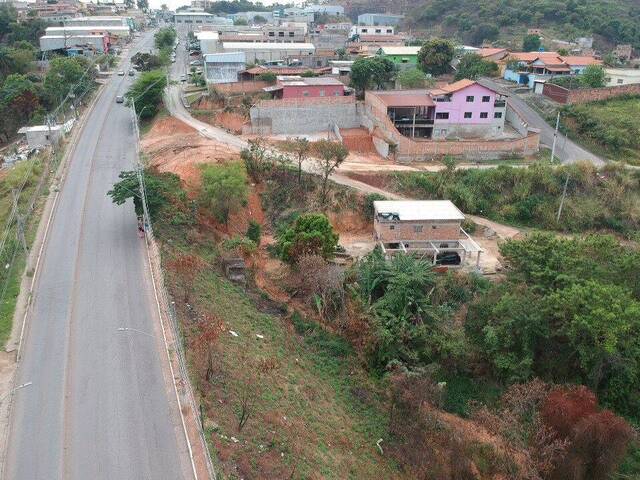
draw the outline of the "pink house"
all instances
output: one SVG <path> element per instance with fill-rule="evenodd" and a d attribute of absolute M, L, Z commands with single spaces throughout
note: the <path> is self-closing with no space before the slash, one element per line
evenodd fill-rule
<path fill-rule="evenodd" d="M 435 139 L 458 138 L 488 138 L 500 136 L 503 130 L 506 113 L 506 101 L 500 94 L 471 80 L 464 79 L 442 87 L 429 90 L 365 92 L 367 96 L 376 95 L 386 107 L 388 116 L 401 134 L 413 138 L 431 138 Z"/>
<path fill-rule="evenodd" d="M 345 95 L 345 85 L 337 79 L 330 77 L 311 77 L 289 76 L 283 77 L 279 76 L 276 85 L 264 88 L 264 90 L 272 94 L 273 98 L 282 99 L 294 98 L 317 97 L 336 97 Z"/>

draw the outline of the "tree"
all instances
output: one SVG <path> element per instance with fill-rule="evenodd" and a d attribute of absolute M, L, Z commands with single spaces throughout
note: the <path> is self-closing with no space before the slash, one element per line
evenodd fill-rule
<path fill-rule="evenodd" d="M 156 114 L 162 101 L 163 92 L 166 85 L 166 76 L 162 71 L 158 70 L 143 73 L 133 84 L 125 95 L 129 102 L 135 104 L 136 113 L 142 119 L 148 119 L 153 118 Z"/>
<path fill-rule="evenodd" d="M 202 168 L 202 183 L 201 200 L 203 204 L 211 208 L 218 221 L 226 224 L 232 211 L 246 204 L 248 192 L 246 171 L 241 163 L 237 162 L 215 165 L 207 165 Z"/>
<path fill-rule="evenodd" d="M 247 173 L 252 180 L 257 183 L 261 182 L 266 174 L 273 168 L 273 156 L 268 152 L 264 143 L 260 138 L 248 141 L 250 147 L 242 150 L 240 154 L 242 160 L 243 160 Z"/>
<path fill-rule="evenodd" d="M 157 55 L 141 52 L 137 52 L 131 59 L 132 63 L 138 71 L 149 71 L 158 69 L 162 66 L 162 62 L 159 56 Z"/>
<path fill-rule="evenodd" d="M 557 51 L 558 55 L 563 56 L 568 56 L 569 54 L 569 53 L 568 49 L 564 48 L 559 48 Z"/>
<path fill-rule="evenodd" d="M 454 57 L 455 51 L 455 47 L 450 41 L 436 38 L 428 41 L 424 44 L 418 53 L 418 65 L 425 73 L 433 75 L 440 75 L 446 73 L 450 70 L 450 64 Z"/>
<path fill-rule="evenodd" d="M 329 221 L 325 215 L 316 213 L 314 214 L 305 214 L 300 216 L 287 228 L 277 236 L 276 249 L 279 257 L 283 260 L 294 264 L 302 255 L 319 255 L 326 259 L 333 257 L 337 246 L 339 237 L 334 231 Z"/>
<path fill-rule="evenodd" d="M 425 87 L 427 82 L 427 78 L 426 74 L 422 71 L 416 68 L 408 69 L 402 71 L 397 75 L 397 79 L 402 89 L 410 89 L 421 88 Z"/>
<path fill-rule="evenodd" d="M 351 84 L 361 95 L 365 90 L 375 86 L 377 89 L 382 89 L 392 81 L 396 71 L 396 68 L 392 61 L 383 57 L 378 56 L 374 57 L 358 58 L 351 67 Z"/>
<path fill-rule="evenodd" d="M 70 92 L 79 97 L 92 87 L 93 89 L 95 73 L 86 58 L 81 56 L 73 57 L 57 57 L 51 60 L 49 69 L 44 78 L 43 86 L 44 88 L 44 94 L 50 105 L 58 105 Z"/>
<path fill-rule="evenodd" d="M 314 144 L 314 149 L 318 157 L 314 159 L 317 167 L 322 177 L 321 198 L 321 204 L 323 205 L 327 202 L 328 186 L 329 188 L 328 180 L 331 175 L 342 163 L 348 155 L 348 149 L 341 143 L 323 139 Z"/>
<path fill-rule="evenodd" d="M 455 80 L 466 79 L 476 80 L 478 77 L 487 76 L 495 76 L 498 71 L 498 66 L 495 62 L 486 60 L 474 53 L 468 53 L 463 55 L 457 67 L 457 71 L 455 76 Z"/>
<path fill-rule="evenodd" d="M 484 23 L 476 26 L 473 30 L 470 36 L 470 40 L 472 44 L 477 45 L 481 45 L 485 40 L 492 41 L 498 38 L 499 32 L 498 28 L 494 24 Z"/>
<path fill-rule="evenodd" d="M 338 57 L 339 60 L 345 60 L 347 57 L 347 52 L 345 48 L 343 47 L 337 48 L 335 52 Z"/>
<path fill-rule="evenodd" d="M 156 220 L 163 209 L 176 199 L 183 202 L 186 200 L 186 196 L 181 188 L 180 179 L 177 175 L 167 172 L 162 173 L 145 170 L 143 173 L 148 212 L 152 222 Z M 119 174 L 119 180 L 107 194 L 116 205 L 123 205 L 128 199 L 133 198 L 135 212 L 139 216 L 143 216 L 143 209 L 137 171 L 124 171 Z"/>
<path fill-rule="evenodd" d="M 176 30 L 172 27 L 163 27 L 158 30 L 154 35 L 154 43 L 156 48 L 160 50 L 167 48 L 173 48 L 177 35 Z"/>
<path fill-rule="evenodd" d="M 6 112 L 21 124 L 28 123 L 33 114 L 41 108 L 40 98 L 42 93 L 39 88 L 24 75 L 12 74 L 7 77 L 0 89 L 0 104 Z"/>
<path fill-rule="evenodd" d="M 306 138 L 302 137 L 298 137 L 289 140 L 285 147 L 286 151 L 290 152 L 295 156 L 295 160 L 297 164 L 297 172 L 298 184 L 301 185 L 302 179 L 302 166 L 309 156 L 311 150 L 311 146 L 309 142 Z"/>
<path fill-rule="evenodd" d="M 257 25 L 262 25 L 267 23 L 268 22 L 266 18 L 264 16 L 260 15 L 255 15 L 253 18 L 253 23 Z"/>
<path fill-rule="evenodd" d="M 244 26 L 248 25 L 248 23 L 246 19 L 242 18 L 236 18 L 235 20 L 234 18 L 233 24 L 237 26 Z"/>
<path fill-rule="evenodd" d="M 583 71 L 580 77 L 581 84 L 587 87 L 592 88 L 599 88 L 605 86 L 605 82 L 606 74 L 602 66 L 598 65 L 588 65 Z"/>
<path fill-rule="evenodd" d="M 535 34 L 529 34 L 524 36 L 522 44 L 522 50 L 525 52 L 536 52 L 540 50 L 541 45 L 541 41 L 539 36 Z"/>
<path fill-rule="evenodd" d="M 269 72 L 262 73 L 258 76 L 258 80 L 261 81 L 265 82 L 269 84 L 275 84 L 277 80 L 277 77 L 275 73 L 269 71 Z"/>

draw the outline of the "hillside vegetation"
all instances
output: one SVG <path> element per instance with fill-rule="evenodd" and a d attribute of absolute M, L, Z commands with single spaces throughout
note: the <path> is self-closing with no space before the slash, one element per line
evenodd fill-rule
<path fill-rule="evenodd" d="M 524 34 L 527 28 L 534 27 L 548 29 L 566 39 L 584 35 L 598 35 L 604 44 L 632 43 L 636 48 L 640 47 L 640 4 L 633 0 L 486 0 L 480 3 L 472 0 L 427 0 L 415 3 L 412 14 L 406 16 L 411 27 L 433 29 L 456 37 L 461 41 L 478 44 L 485 40 L 495 40 L 510 34 Z"/>

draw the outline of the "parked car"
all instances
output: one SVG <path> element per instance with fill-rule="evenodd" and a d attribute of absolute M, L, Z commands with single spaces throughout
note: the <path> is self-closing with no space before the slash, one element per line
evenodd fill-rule
<path fill-rule="evenodd" d="M 125 74 L 125 72 L 123 71 L 119 71 L 118 74 L 118 76 L 124 76 Z"/>
<path fill-rule="evenodd" d="M 135 75 L 135 71 L 132 69 L 131 68 L 128 72 L 129 77 L 130 76 L 134 76 Z"/>
<path fill-rule="evenodd" d="M 182 82 L 186 82 L 187 78 L 188 77 L 184 74 L 180 76 L 180 81 Z"/>
<path fill-rule="evenodd" d="M 122 96 L 116 96 L 115 100 L 117 104 L 118 103 L 124 103 L 124 97 Z"/>
<path fill-rule="evenodd" d="M 201 60 L 195 60 L 190 62 L 190 66 L 202 66 L 203 64 Z"/>
<path fill-rule="evenodd" d="M 446 252 L 436 255 L 436 265 L 460 265 L 461 259 L 457 252 Z"/>

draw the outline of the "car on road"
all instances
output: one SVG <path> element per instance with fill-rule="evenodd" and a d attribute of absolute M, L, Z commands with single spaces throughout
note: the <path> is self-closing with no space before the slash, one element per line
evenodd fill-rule
<path fill-rule="evenodd" d="M 184 74 L 180 76 L 180 81 L 182 82 L 186 82 L 187 78 L 188 77 Z"/>
<path fill-rule="evenodd" d="M 131 68 L 128 72 L 129 77 L 130 76 L 134 76 L 135 75 L 135 71 L 132 69 Z"/>
<path fill-rule="evenodd" d="M 125 72 L 121 70 L 121 71 L 118 72 L 118 76 L 124 76 L 125 74 Z"/>
<path fill-rule="evenodd" d="M 117 104 L 118 103 L 124 103 L 124 97 L 122 96 L 116 96 L 115 100 Z"/>
<path fill-rule="evenodd" d="M 202 64 L 203 64 L 201 60 L 195 60 L 190 62 L 190 66 L 202 66 Z"/>

